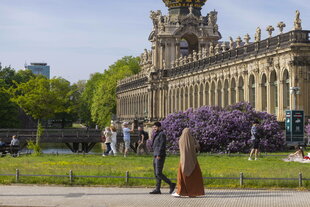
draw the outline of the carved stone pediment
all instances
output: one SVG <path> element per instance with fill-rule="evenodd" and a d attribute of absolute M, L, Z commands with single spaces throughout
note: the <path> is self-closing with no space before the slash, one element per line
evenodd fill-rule
<path fill-rule="evenodd" d="M 200 36 L 199 33 L 198 27 L 192 24 L 188 25 L 185 25 L 184 27 L 184 25 L 175 31 L 173 35 L 178 36 L 185 36 L 183 35 L 188 34 L 192 33 L 196 35 L 198 37 Z"/>

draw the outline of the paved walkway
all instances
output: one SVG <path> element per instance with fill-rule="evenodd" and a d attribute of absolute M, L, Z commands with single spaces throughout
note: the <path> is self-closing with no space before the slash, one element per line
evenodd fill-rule
<path fill-rule="evenodd" d="M 206 190 L 206 197 L 202 198 L 175 198 L 168 194 L 166 189 L 163 190 L 161 195 L 149 195 L 148 192 L 152 189 L 134 188 L 112 188 L 90 187 L 67 187 L 23 186 L 0 186 L 0 206 L 3 207 L 61 207 L 153 207 L 157 206 L 164 207 L 174 207 L 178 206 L 191 207 L 259 207 L 310 207 L 310 192 L 287 191 L 253 190 Z"/>

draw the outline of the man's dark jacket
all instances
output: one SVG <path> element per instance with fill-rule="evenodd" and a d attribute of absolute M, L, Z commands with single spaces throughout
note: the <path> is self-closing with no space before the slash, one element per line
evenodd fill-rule
<path fill-rule="evenodd" d="M 161 131 L 157 133 L 156 134 L 153 141 L 153 145 L 152 147 L 154 152 L 154 156 L 166 156 L 166 136 L 164 132 L 162 131 Z"/>

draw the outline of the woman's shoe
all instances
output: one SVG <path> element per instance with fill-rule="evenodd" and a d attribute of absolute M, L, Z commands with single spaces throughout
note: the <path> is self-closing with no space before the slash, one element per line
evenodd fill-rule
<path fill-rule="evenodd" d="M 180 197 L 180 195 L 178 193 L 174 192 L 175 193 L 171 194 L 173 197 Z"/>

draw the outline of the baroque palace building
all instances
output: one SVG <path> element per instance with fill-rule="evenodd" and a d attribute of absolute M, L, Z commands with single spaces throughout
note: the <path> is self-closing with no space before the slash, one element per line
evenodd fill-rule
<path fill-rule="evenodd" d="M 261 29 L 257 28 L 253 42 L 248 34 L 242 38 L 238 36 L 234 41 L 231 37 L 229 42 L 221 41 L 221 36 L 217 22 L 217 11 L 212 11 L 204 17 L 201 13 L 201 9 L 208 0 L 162 0 L 169 9 L 169 14 L 165 16 L 159 11 L 151 11 L 150 17 L 153 22 L 153 30 L 148 38 L 152 45 L 149 51 L 145 49 L 141 56 L 141 72 L 118 82 L 117 91 L 117 116 L 119 120 L 130 121 L 135 119 L 152 121 L 164 119 L 170 113 L 178 111 L 184 111 L 190 108 L 196 108 L 207 105 L 223 107 L 240 102 L 249 102 L 256 110 L 268 112 L 277 116 L 278 121 L 285 121 L 285 110 L 296 109 L 304 110 L 306 116 L 310 117 L 310 31 L 302 30 L 300 15 L 299 11 L 296 11 L 294 27 L 291 31 L 284 33 L 285 23 L 281 22 L 277 25 L 280 34 L 273 35 L 275 29 L 272 25 L 265 28 L 269 35 L 267 39 L 261 40 Z M 292 87 L 297 87 L 301 90 L 299 96 L 289 92 Z"/>

